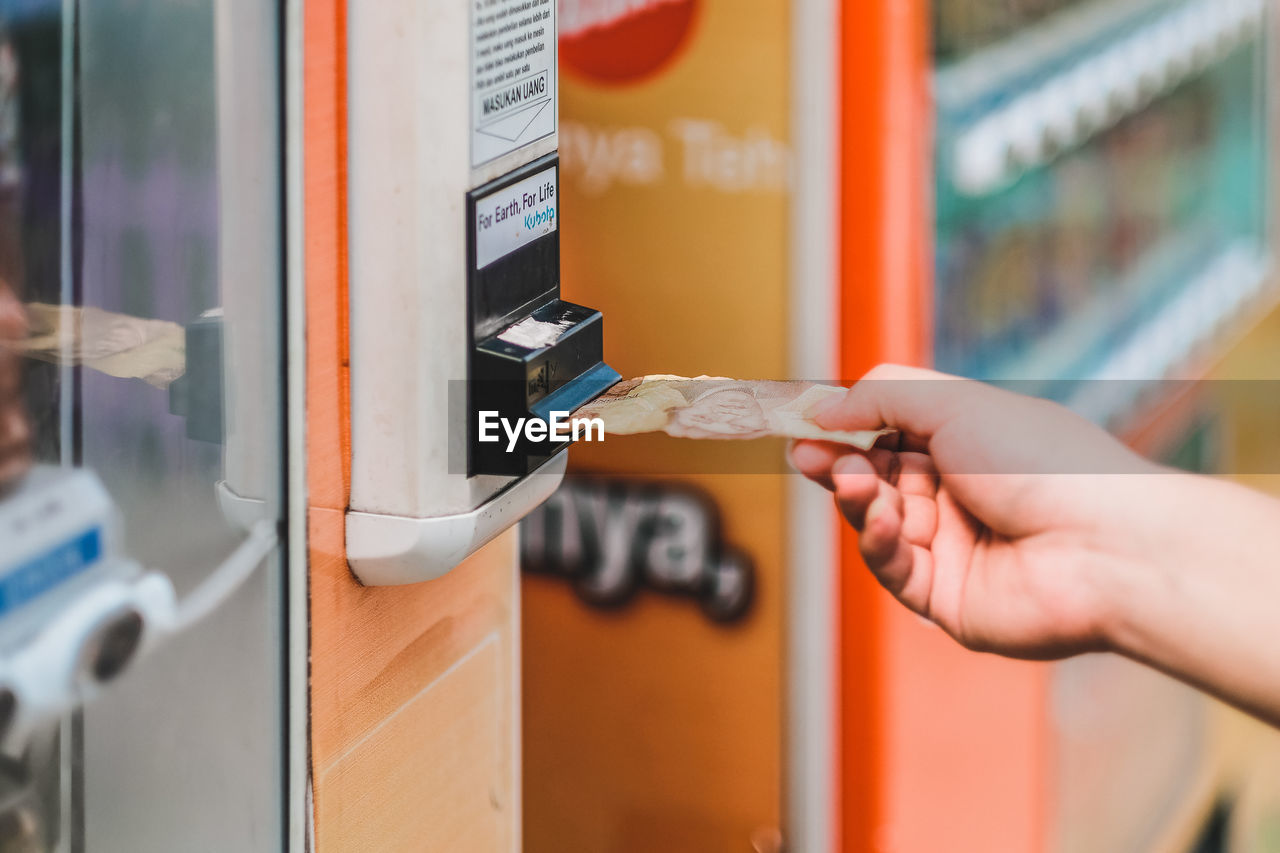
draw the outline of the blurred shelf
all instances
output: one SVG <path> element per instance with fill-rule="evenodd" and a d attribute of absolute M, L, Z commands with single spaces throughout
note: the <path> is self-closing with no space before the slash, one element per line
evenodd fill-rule
<path fill-rule="evenodd" d="M 1266 12 L 1267 0 L 1185 0 L 1177 3 L 1131 0 L 1119 3 L 1100 3 L 1065 12 L 999 46 L 986 49 L 935 73 L 935 92 L 941 125 L 954 128 L 942 136 L 942 165 L 959 192 L 978 197 L 1006 187 L 1028 172 L 1085 143 L 1195 75 L 1220 62 L 1258 34 Z"/>
<path fill-rule="evenodd" d="M 1195 280 L 1188 284 L 1188 270 L 1203 269 L 1209 257 L 1235 256 L 1241 251 L 1235 245 L 1217 255 L 1213 254 L 1214 237 L 1203 229 L 1188 229 L 1171 234 L 1149 249 L 1135 267 L 1121 278 L 1104 282 L 1088 301 L 1076 307 L 1050 330 L 1038 335 L 1033 345 L 1011 354 L 988 373 L 991 378 L 1004 381 L 1031 382 L 1060 382 L 1094 377 L 1106 369 L 1125 340 L 1124 327 L 1143 326 L 1143 321 L 1135 318 L 1151 314 L 1151 303 L 1173 288 L 1194 288 Z"/>
<path fill-rule="evenodd" d="M 1220 355 L 1237 338 L 1237 330 L 1275 305 L 1278 296 L 1272 277 L 1270 260 L 1253 241 L 1241 240 L 1223 250 L 1103 357 L 1096 367 L 1087 373 L 1067 402 L 1072 409 L 1100 424 L 1123 430 L 1131 427 L 1135 413 L 1159 406 L 1159 380 L 1193 378 L 1193 368 Z"/>
<path fill-rule="evenodd" d="M 939 62 L 934 77 L 935 94 L 941 104 L 956 112 L 990 105 L 989 101 L 1047 74 L 1060 71 L 1084 54 L 1101 49 L 1110 41 L 1170 7 L 1181 0 L 1092 0 L 1057 12 L 1044 20 L 1025 27 L 997 42 L 966 54 L 960 59 Z"/>
<path fill-rule="evenodd" d="M 1280 305 L 1280 291 L 1272 275 L 1271 260 L 1254 240 L 1240 239 L 1219 251 L 1206 262 L 1193 264 L 1194 251 L 1188 251 L 1186 234 L 1154 250 L 1135 275 L 1117 284 L 1040 339 L 1034 346 L 977 377 L 1057 399 L 1090 420 L 1123 433 L 1140 427 L 1142 413 L 1161 410 L 1165 397 L 1185 388 L 1185 383 L 1160 387 L 1161 380 L 1191 380 L 1199 377 L 1198 366 L 1219 359 L 1251 321 Z M 1179 266 L 1196 270 L 1173 288 L 1166 285 L 1153 294 L 1152 282 L 1167 278 L 1168 269 Z"/>

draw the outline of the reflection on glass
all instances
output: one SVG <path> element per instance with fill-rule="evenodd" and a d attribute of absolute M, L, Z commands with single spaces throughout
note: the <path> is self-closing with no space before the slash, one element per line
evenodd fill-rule
<path fill-rule="evenodd" d="M 142 3 L 121 1 L 88 3 L 81 8 L 80 75 L 81 204 L 83 222 L 82 307 L 184 327 L 221 302 L 217 287 L 218 199 L 212 3 Z M 96 370 L 80 370 L 83 463 L 98 470 L 124 510 L 132 550 L 145 564 L 210 566 L 235 545 L 238 534 L 221 521 L 214 490 L 222 465 L 220 445 L 188 440 L 184 418 L 170 414 L 168 394 L 148 382 L 118 378 Z M 81 327 L 110 348 L 110 334 Z M 156 534 L 168 530 L 185 530 L 182 538 Z"/>
<path fill-rule="evenodd" d="M 7 347 L 25 338 L 26 322 L 22 307 L 7 280 L 0 278 L 0 499 L 14 487 L 31 465 L 30 430 L 26 406 L 21 393 L 21 364 L 17 352 Z"/>
<path fill-rule="evenodd" d="M 0 302 L 6 321 L 0 337 L 10 341 L 24 337 L 26 322 L 12 315 L 13 301 L 58 303 L 61 295 L 62 181 L 62 21 L 60 1 L 6 0 L 0 3 Z M 55 366 L 22 363 L 19 376 L 37 458 L 57 463 L 62 455 L 60 376 Z M 16 400 L 11 398 L 5 423 L 11 431 L 19 419 Z M 14 369 L 13 347 L 5 347 L 6 372 Z"/>
<path fill-rule="evenodd" d="M 277 20 L 273 4 L 193 0 L 0 0 L 0 496 L 28 463 L 83 466 L 101 478 L 122 520 L 127 557 L 168 574 L 181 597 L 208 577 L 243 540 L 254 521 L 281 518 L 281 304 Z M 84 710 L 78 741 L 62 744 L 71 778 L 60 781 L 56 748 L 34 770 L 55 843 L 85 850 L 173 851 L 195 837 L 212 850 L 277 850 L 283 833 L 281 586 L 277 554 L 206 621 L 172 641 Z M 71 790 L 81 801 L 60 801 Z"/>

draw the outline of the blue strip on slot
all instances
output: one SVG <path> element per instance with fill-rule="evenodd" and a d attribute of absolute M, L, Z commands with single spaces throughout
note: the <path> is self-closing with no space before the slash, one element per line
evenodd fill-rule
<path fill-rule="evenodd" d="M 39 556 L 17 566 L 0 580 L 0 617 L 17 609 L 55 587 L 86 570 L 102 557 L 102 529 L 95 527 Z"/>
<path fill-rule="evenodd" d="M 562 412 L 571 413 L 597 397 L 621 380 L 621 375 L 604 363 L 599 363 L 529 408 L 530 412 L 544 421 L 549 421 L 552 412 Z"/>

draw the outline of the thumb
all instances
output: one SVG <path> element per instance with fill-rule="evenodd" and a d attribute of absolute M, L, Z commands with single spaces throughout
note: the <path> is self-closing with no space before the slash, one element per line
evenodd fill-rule
<path fill-rule="evenodd" d="M 893 428 L 905 433 L 908 449 L 922 449 L 938 429 L 973 403 L 973 393 L 977 383 L 927 369 L 885 364 L 872 369 L 848 390 L 844 396 L 822 410 L 813 420 L 824 429 L 849 431 Z"/>

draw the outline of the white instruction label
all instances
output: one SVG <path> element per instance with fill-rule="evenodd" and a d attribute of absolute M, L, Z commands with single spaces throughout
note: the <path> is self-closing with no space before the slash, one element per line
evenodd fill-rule
<path fill-rule="evenodd" d="M 556 0 L 471 0 L 474 10 L 472 25 L 472 131 L 471 152 L 473 168 L 555 132 L 557 116 Z"/>
<path fill-rule="evenodd" d="M 555 231 L 558 226 L 558 168 L 552 166 L 529 177 L 478 200 L 475 205 L 476 269 L 481 269 L 540 237 Z"/>

